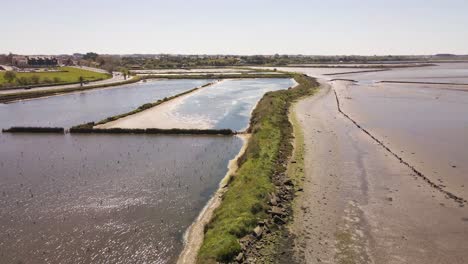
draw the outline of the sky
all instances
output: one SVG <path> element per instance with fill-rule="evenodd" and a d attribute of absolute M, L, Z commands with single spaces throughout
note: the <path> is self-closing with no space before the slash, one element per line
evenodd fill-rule
<path fill-rule="evenodd" d="M 237 54 L 242 55 L 265 54 L 344 55 L 413 55 L 443 53 L 468 54 L 468 0 L 271 0 L 131 0 L 6 0 L 1 3 L 0 53 L 35 54 L 62 54 L 81 53 L 93 51 L 102 54 L 164 53 L 181 54 Z"/>

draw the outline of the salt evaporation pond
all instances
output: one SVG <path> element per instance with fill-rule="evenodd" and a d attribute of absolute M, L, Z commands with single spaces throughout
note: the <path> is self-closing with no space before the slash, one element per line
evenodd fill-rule
<path fill-rule="evenodd" d="M 370 85 L 339 81 L 332 84 L 339 95 L 342 109 L 363 127 L 372 133 L 432 181 L 458 196 L 468 199 L 468 104 L 468 91 L 447 89 L 445 85 L 387 84 L 376 84 Z"/>
<path fill-rule="evenodd" d="M 227 169 L 228 161 L 234 158 L 241 148 L 242 140 L 236 137 L 129 135 L 68 135 L 0 134 L 0 263 L 174 263 L 183 245 L 183 233 L 194 220 L 217 188 Z"/>
<path fill-rule="evenodd" d="M 183 80 L 154 80 L 104 89 L 100 89 L 83 92 L 17 102 L 9 104 L 0 104 L 0 128 L 8 128 L 12 126 L 50 126 L 69 127 L 79 124 L 94 121 L 99 121 L 105 118 L 130 111 L 138 107 L 143 104 L 156 101 L 165 97 L 172 96 L 208 83 L 212 80 L 201 80 L 185 79 Z"/>
<path fill-rule="evenodd" d="M 294 79 L 276 78 L 266 78 L 264 79 L 254 79 L 224 80 L 214 85 L 202 89 L 188 95 L 167 103 L 136 114 L 108 123 L 102 127 L 141 128 L 180 128 L 209 129 L 213 128 L 218 129 L 231 129 L 239 131 L 247 128 L 249 123 L 251 113 L 257 103 L 263 96 L 266 92 L 286 89 L 295 85 Z"/>

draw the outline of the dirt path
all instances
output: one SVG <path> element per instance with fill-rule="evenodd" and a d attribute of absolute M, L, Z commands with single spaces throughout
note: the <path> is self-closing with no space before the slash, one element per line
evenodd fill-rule
<path fill-rule="evenodd" d="M 296 200 L 292 232 L 295 236 L 295 260 L 299 263 L 444 263 L 456 264 L 468 262 L 468 206 L 463 207 L 424 181 L 338 111 L 335 96 L 331 87 L 324 83 L 319 93 L 296 104 L 294 109 L 304 131 L 305 151 L 305 176 L 304 189 Z"/>

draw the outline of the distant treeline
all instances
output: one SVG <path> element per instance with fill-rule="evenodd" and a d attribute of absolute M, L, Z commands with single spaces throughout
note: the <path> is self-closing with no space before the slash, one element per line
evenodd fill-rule
<path fill-rule="evenodd" d="M 336 63 L 363 63 L 376 62 L 399 61 L 424 61 L 429 59 L 423 56 L 355 56 L 319 56 L 297 55 L 282 55 L 277 54 L 273 55 L 257 55 L 247 56 L 225 55 L 138 55 L 124 56 L 119 58 L 118 62 L 120 67 L 126 67 L 130 69 L 164 69 L 187 68 L 216 67 L 243 66 L 270 65 L 273 66 L 282 66 L 290 64 Z"/>

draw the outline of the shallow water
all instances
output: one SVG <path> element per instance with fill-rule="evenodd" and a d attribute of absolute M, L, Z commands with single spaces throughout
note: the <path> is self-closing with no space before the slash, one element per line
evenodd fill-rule
<path fill-rule="evenodd" d="M 348 82 L 335 82 L 334 86 L 339 95 L 343 110 L 353 118 L 361 125 L 373 133 L 412 165 L 422 172 L 435 183 L 443 185 L 447 190 L 466 199 L 468 198 L 468 151 L 466 147 L 468 140 L 468 92 L 464 91 L 449 90 L 443 85 L 412 85 L 376 84 L 372 85 L 358 84 L 352 84 Z"/>
<path fill-rule="evenodd" d="M 246 129 L 249 123 L 251 113 L 257 103 L 263 96 L 266 92 L 279 90 L 288 88 L 295 85 L 294 80 L 282 78 L 269 78 L 267 79 L 247 79 L 225 80 L 169 102 L 136 114 L 105 124 L 104 127 L 109 128 L 158 128 L 169 129 L 173 128 L 196 129 L 232 129 L 238 131 Z"/>
<path fill-rule="evenodd" d="M 157 80 L 126 85 L 106 89 L 102 89 L 70 94 L 39 99 L 22 101 L 9 104 L 0 104 L 0 128 L 8 128 L 12 126 L 52 126 L 69 127 L 79 124 L 94 121 L 99 121 L 105 118 L 130 111 L 143 104 L 156 101 L 165 97 L 171 96 L 194 88 L 210 82 L 212 80 L 190 80 Z"/>
<path fill-rule="evenodd" d="M 256 104 L 266 92 L 287 89 L 295 84 L 291 79 L 244 79 L 242 80 L 228 80 L 202 90 L 194 94 L 173 110 L 174 115 L 182 117 L 186 120 L 192 118 L 206 120 L 210 127 L 219 129 L 228 128 L 235 130 L 247 129 L 251 113 Z"/>
<path fill-rule="evenodd" d="M 173 263 L 182 248 L 182 235 L 205 205 L 227 171 L 228 161 L 233 158 L 241 148 L 242 140 L 236 137 L 129 135 L 64 135 L 0 134 L 0 263 Z"/>
<path fill-rule="evenodd" d="M 446 83 L 468 84 L 468 63 L 441 63 L 435 66 L 395 69 L 388 71 L 372 72 L 346 75 L 346 78 L 352 79 L 364 83 L 370 83 L 378 81 L 396 81 L 423 82 Z"/>

